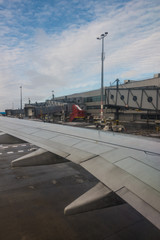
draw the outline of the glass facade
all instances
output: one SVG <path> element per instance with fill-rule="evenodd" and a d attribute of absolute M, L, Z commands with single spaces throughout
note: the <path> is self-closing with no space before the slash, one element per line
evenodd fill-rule
<path fill-rule="evenodd" d="M 92 106 L 87 106 L 87 110 L 96 109 L 100 109 L 102 107 L 98 105 L 94 105 Z"/>
<path fill-rule="evenodd" d="M 90 97 L 86 97 L 84 98 L 84 102 L 100 102 L 101 100 L 101 96 L 92 96 Z M 105 99 L 105 95 L 103 95 L 103 102 Z"/>

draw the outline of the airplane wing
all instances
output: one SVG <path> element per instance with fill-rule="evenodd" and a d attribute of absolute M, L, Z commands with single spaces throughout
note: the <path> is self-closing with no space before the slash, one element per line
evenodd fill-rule
<path fill-rule="evenodd" d="M 80 165 L 97 178 L 101 182 L 97 185 L 72 203 L 64 210 L 66 214 L 70 213 L 83 212 L 85 205 L 92 205 L 91 209 L 93 209 L 93 203 L 92 199 L 100 199 L 104 196 L 110 198 L 110 203 L 107 202 L 108 206 L 112 206 L 111 202 L 115 200 L 115 196 L 119 197 L 129 204 L 160 229 L 160 139 L 147 138 L 138 136 L 134 136 L 110 132 L 106 132 L 62 125 L 46 123 L 35 121 L 3 117 L 0 117 L 0 130 L 10 135 L 34 144 L 48 151 Z"/>

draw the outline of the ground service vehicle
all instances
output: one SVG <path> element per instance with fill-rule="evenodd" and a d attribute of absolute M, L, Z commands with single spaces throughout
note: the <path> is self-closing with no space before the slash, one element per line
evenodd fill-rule
<path fill-rule="evenodd" d="M 74 104 L 72 106 L 72 111 L 70 115 L 69 120 L 70 122 L 78 120 L 81 120 L 85 118 L 86 116 L 85 111 L 81 109 L 78 105 Z"/>

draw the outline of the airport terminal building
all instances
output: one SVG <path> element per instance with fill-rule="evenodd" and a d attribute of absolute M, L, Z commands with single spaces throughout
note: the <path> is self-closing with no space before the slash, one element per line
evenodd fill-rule
<path fill-rule="evenodd" d="M 104 97 L 103 95 L 104 103 L 104 114 L 105 118 L 111 117 L 115 119 L 119 119 L 121 121 L 126 121 L 155 122 L 155 120 L 160 120 L 160 73 L 153 75 L 153 78 L 139 81 L 125 80 L 123 84 L 117 86 L 109 87 L 104 87 Z M 101 88 L 96 90 L 73 94 L 56 98 L 57 101 L 66 102 L 71 102 L 75 103 L 79 105 L 86 110 L 88 115 L 98 116 L 100 115 L 101 93 Z"/>
<path fill-rule="evenodd" d="M 118 120 L 124 123 L 145 123 L 154 124 L 157 120 L 160 124 L 160 73 L 153 75 L 153 78 L 139 81 L 125 80 L 123 84 L 117 84 L 114 86 L 104 87 L 103 103 L 104 107 L 104 115 L 105 119 L 111 119 Z M 12 115 L 17 116 L 21 114 L 26 117 L 33 118 L 48 117 L 54 119 L 61 120 L 64 115 L 70 114 L 72 104 L 76 104 L 85 110 L 88 118 L 99 118 L 101 109 L 101 89 L 95 90 L 68 95 L 55 98 L 54 97 L 50 100 L 40 103 L 32 103 L 26 104 L 23 110 L 17 109 L 14 110 L 10 109 L 6 110 L 6 115 L 10 116 Z"/>

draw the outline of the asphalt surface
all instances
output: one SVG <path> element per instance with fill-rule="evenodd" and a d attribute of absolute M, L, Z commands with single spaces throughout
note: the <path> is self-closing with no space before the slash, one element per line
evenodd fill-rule
<path fill-rule="evenodd" d="M 24 144 L 20 144 L 0 145 L 0 240 L 133 240 L 160 240 L 160 231 L 144 218 L 136 211 L 127 204 L 71 216 L 64 216 L 63 209 L 69 204 L 92 187 L 97 183 L 97 179 L 80 167 L 70 162 L 53 165 L 15 168 L 11 168 L 10 164 L 12 160 L 31 152 L 38 148 L 28 143 Z"/>

